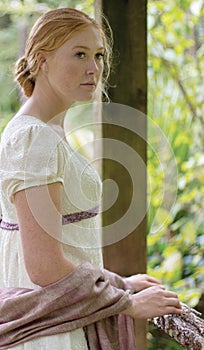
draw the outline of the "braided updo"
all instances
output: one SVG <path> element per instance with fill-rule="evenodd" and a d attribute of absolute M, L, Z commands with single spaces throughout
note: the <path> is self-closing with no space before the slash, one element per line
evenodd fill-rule
<path fill-rule="evenodd" d="M 39 52 L 44 52 L 48 53 L 56 49 L 57 49 L 67 41 L 73 33 L 89 25 L 94 25 L 99 30 L 104 43 L 105 51 L 104 64 L 105 70 L 104 68 L 103 86 L 107 81 L 110 70 L 111 48 L 112 41 L 111 36 L 108 40 L 106 33 L 102 28 L 95 20 L 84 13 L 75 9 L 69 8 L 61 8 L 49 11 L 40 17 L 34 25 L 27 40 L 25 50 L 25 55 L 16 62 L 14 74 L 16 80 L 20 85 L 25 96 L 29 97 L 32 95 L 35 85 L 36 78 L 41 65 L 41 63 L 37 58 Z"/>
<path fill-rule="evenodd" d="M 35 86 L 35 80 L 31 73 L 29 68 L 27 59 L 23 56 L 16 62 L 15 71 L 15 75 L 16 79 L 22 88 L 24 92 L 25 96 L 29 97 L 31 96 Z"/>

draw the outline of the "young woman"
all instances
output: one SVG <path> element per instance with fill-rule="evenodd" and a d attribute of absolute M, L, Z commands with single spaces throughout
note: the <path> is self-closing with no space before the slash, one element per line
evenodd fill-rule
<path fill-rule="evenodd" d="M 40 17 L 32 29 L 27 41 L 24 55 L 16 64 L 16 78 L 28 98 L 7 126 L 2 136 L 0 156 L 1 179 L 0 188 L 0 205 L 2 209 L 2 217 L 0 233 L 0 288 L 26 288 L 37 289 L 44 288 L 74 273 L 79 265 L 88 262 L 95 268 L 104 269 L 100 247 L 100 239 L 95 232 L 97 208 L 101 193 L 101 182 L 96 172 L 84 158 L 71 150 L 65 138 L 63 124 L 65 113 L 75 102 L 93 100 L 96 90 L 103 88 L 105 73 L 109 71 L 109 61 L 110 53 L 107 39 L 103 30 L 95 21 L 82 12 L 68 8 L 51 10 Z M 177 295 L 166 290 L 157 280 L 146 275 L 135 275 L 126 280 L 136 293 L 129 296 L 130 303 L 125 305 L 120 313 L 135 318 L 146 318 L 172 313 L 181 314 L 181 307 Z M 72 331 L 35 338 L 15 346 L 18 350 L 46 350 L 67 349 L 77 350 L 88 349 L 87 339 L 82 326 Z M 95 303 L 98 296 L 94 293 Z"/>

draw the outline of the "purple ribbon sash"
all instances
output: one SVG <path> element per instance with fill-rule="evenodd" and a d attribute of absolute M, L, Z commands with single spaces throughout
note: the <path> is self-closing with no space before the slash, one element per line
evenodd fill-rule
<path fill-rule="evenodd" d="M 86 211 L 77 212 L 68 214 L 62 216 L 62 225 L 64 225 L 81 221 L 85 219 L 87 219 L 91 218 L 95 216 L 99 213 L 99 206 L 98 206 Z M 4 221 L 0 219 L 0 228 L 11 231 L 18 230 L 19 230 L 19 225 L 15 223 L 9 223 Z"/>

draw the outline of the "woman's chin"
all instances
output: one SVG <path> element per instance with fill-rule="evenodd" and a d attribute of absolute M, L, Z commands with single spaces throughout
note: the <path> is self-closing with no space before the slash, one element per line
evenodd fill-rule
<path fill-rule="evenodd" d="M 78 100 L 77 102 L 89 102 L 90 100 L 90 102 L 94 100 L 95 99 L 95 95 L 94 94 L 88 97 L 84 97 Z"/>

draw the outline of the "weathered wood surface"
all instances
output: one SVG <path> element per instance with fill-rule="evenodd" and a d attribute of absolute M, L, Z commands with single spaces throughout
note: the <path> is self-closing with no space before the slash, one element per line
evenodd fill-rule
<path fill-rule="evenodd" d="M 100 10 L 108 20 L 113 31 L 114 43 L 114 47 L 113 54 L 114 58 L 113 68 L 109 82 L 110 86 L 109 91 L 109 96 L 112 102 L 118 105 L 127 106 L 126 112 L 123 117 L 127 121 L 128 107 L 146 113 L 147 107 L 147 0 L 95 0 L 96 9 Z M 106 140 L 115 140 L 119 145 L 129 146 L 143 163 L 145 166 L 147 154 L 147 144 L 144 139 L 138 136 L 137 132 L 132 132 L 130 127 L 127 122 L 126 128 L 119 127 L 119 111 L 121 115 L 123 108 L 120 108 L 111 115 L 112 124 L 106 123 L 103 118 L 102 131 L 102 136 L 103 140 L 102 145 L 102 177 L 104 182 L 103 191 L 103 203 L 109 202 L 110 194 L 109 188 L 105 186 L 105 180 L 110 180 L 118 186 L 118 197 L 114 204 L 107 210 L 103 212 L 102 219 L 102 228 L 111 226 L 113 222 L 119 222 L 120 218 L 125 218 L 128 211 L 133 202 L 137 203 L 135 206 L 135 216 L 142 212 L 147 213 L 146 202 L 146 166 L 142 167 L 133 162 L 131 153 L 126 152 L 125 160 L 117 161 L 118 149 L 114 150 Z M 123 276 L 127 276 L 137 273 L 142 273 L 146 271 L 146 247 L 147 217 L 145 214 L 142 219 L 123 239 L 117 240 L 109 245 L 104 243 L 103 255 L 105 267 Z M 146 331 L 146 322 L 137 320 L 136 325 L 136 348 L 140 350 L 147 350 Z M 143 131 L 146 136 L 146 118 L 144 118 L 144 126 Z M 133 220 L 129 219 L 126 226 L 124 232 Z M 137 113 L 135 113 L 135 126 L 138 122 Z M 113 236 L 118 234 L 116 228 Z M 106 235 L 103 230 L 103 239 Z M 133 173 L 134 179 L 129 175 Z M 131 171 L 133 166 L 136 171 Z M 128 162 L 129 166 L 125 166 Z M 112 233 L 109 231 L 111 237 Z"/>
<path fill-rule="evenodd" d="M 184 312 L 181 316 L 179 315 L 167 315 L 160 317 L 156 317 L 151 320 L 152 323 L 160 329 L 162 330 L 186 349 L 189 350 L 204 350 L 204 319 L 201 318 L 201 313 L 200 313 L 184 304 L 182 306 Z"/>

